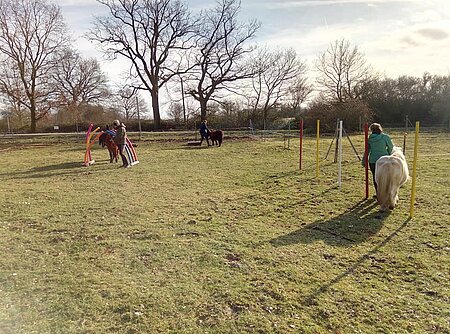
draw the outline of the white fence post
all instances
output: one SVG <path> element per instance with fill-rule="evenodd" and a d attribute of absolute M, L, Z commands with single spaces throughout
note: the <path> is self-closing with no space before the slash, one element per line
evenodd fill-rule
<path fill-rule="evenodd" d="M 342 165 L 342 140 L 343 124 L 343 120 L 339 121 L 339 137 L 338 142 L 339 140 L 338 157 L 338 185 L 339 191 L 341 188 L 341 177 L 342 171 L 341 173 Z"/>

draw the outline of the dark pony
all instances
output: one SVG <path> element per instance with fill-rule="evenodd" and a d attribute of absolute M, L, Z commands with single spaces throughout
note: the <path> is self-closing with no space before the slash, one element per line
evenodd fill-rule
<path fill-rule="evenodd" d="M 221 130 L 210 130 L 209 132 L 209 136 L 211 140 L 212 144 L 212 145 L 216 144 L 220 147 L 222 143 L 223 139 L 223 131 Z"/>
<path fill-rule="evenodd" d="M 118 160 L 118 148 L 114 141 L 112 136 L 108 133 L 107 132 L 103 132 L 99 138 L 99 144 L 103 147 L 107 147 L 109 153 L 110 159 L 110 163 L 112 163 L 114 159 L 117 164 Z"/>

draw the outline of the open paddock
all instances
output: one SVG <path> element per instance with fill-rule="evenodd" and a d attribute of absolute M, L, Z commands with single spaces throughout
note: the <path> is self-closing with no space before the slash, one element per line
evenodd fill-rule
<path fill-rule="evenodd" d="M 346 138 L 343 142 L 342 188 L 337 189 L 337 164 L 333 163 L 333 154 L 323 160 L 333 137 L 327 136 L 320 140 L 320 177 L 315 176 L 315 136 L 304 137 L 303 170 L 299 171 L 298 141 L 291 137 L 290 149 L 285 149 L 282 136 L 225 135 L 223 147 L 189 146 L 184 142 L 194 140 L 193 133 L 143 134 L 139 142 L 136 133 L 129 135 L 137 145 L 139 164 L 127 169 L 118 168 L 119 164 L 110 164 L 107 151 L 95 144 L 92 153 L 95 165 L 83 167 L 84 135 L 1 137 L 0 143 L 0 333 L 276 333 L 450 333 L 450 289 L 449 190 L 450 134 L 427 131 L 420 133 L 416 205 L 414 218 L 409 220 L 411 181 L 400 190 L 398 207 L 391 213 L 380 213 L 375 198 L 364 199 L 364 171 Z M 414 133 L 407 136 L 406 157 L 412 171 Z M 350 138 L 362 156 L 363 135 L 354 135 Z M 403 132 L 391 133 L 395 144 L 403 146 Z"/>

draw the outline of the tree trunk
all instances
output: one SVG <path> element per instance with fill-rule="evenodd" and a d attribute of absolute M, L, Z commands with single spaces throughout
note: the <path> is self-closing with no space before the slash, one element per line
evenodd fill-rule
<path fill-rule="evenodd" d="M 267 123 L 267 119 L 268 113 L 266 108 L 264 108 L 263 111 L 263 130 L 266 130 Z"/>
<path fill-rule="evenodd" d="M 207 113 L 207 100 L 205 99 L 200 99 L 201 114 L 201 118 L 202 120 L 206 119 Z"/>
<path fill-rule="evenodd" d="M 30 129 L 31 133 L 35 133 L 36 131 L 36 122 L 37 124 L 36 115 L 36 104 L 34 100 L 33 99 L 29 102 L 31 102 L 30 114 L 31 122 Z"/>
<path fill-rule="evenodd" d="M 159 105 L 159 92 L 158 88 L 151 90 L 152 104 L 153 113 L 154 119 L 154 130 L 160 130 L 161 128 L 161 123 Z"/>

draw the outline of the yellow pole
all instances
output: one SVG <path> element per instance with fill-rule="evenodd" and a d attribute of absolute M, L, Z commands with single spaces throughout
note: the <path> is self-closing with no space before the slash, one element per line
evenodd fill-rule
<path fill-rule="evenodd" d="M 410 213 L 409 217 L 412 218 L 414 213 L 415 196 L 416 190 L 416 181 L 417 171 L 416 173 L 417 165 L 418 148 L 419 128 L 419 121 L 416 121 L 415 130 L 415 136 L 414 153 L 413 170 L 412 181 L 411 198 Z"/>
<path fill-rule="evenodd" d="M 320 132 L 320 120 L 317 120 L 317 133 L 316 156 L 316 177 L 319 177 L 319 150 Z"/>

